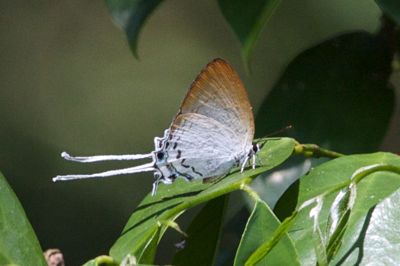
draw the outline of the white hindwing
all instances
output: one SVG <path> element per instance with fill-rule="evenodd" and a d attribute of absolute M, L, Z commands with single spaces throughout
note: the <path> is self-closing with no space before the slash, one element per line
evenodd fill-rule
<path fill-rule="evenodd" d="M 235 132 L 230 128 L 213 119 L 200 114 L 192 113 L 182 114 L 177 116 L 172 125 L 170 135 L 168 139 L 165 143 L 165 151 L 167 155 L 167 164 L 171 165 L 178 175 L 182 175 L 188 179 L 220 176 L 226 174 L 233 166 L 238 165 L 242 162 L 251 146 L 243 150 L 243 139 Z"/>

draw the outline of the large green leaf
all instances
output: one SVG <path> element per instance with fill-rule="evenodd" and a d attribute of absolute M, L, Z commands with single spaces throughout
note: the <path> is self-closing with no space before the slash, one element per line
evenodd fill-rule
<path fill-rule="evenodd" d="M 376 221 L 371 220 L 371 216 L 374 212 L 374 206 L 400 188 L 400 174 L 389 171 L 383 171 L 384 166 L 381 171 L 377 171 L 369 174 L 358 183 L 356 187 L 356 196 L 354 205 L 346 221 L 345 227 L 339 239 L 338 251 L 334 255 L 333 262 L 345 262 L 345 265 L 354 265 L 358 259 L 362 259 L 362 252 L 365 248 L 374 246 L 374 241 L 370 237 L 371 242 L 367 243 L 366 230 L 370 224 L 379 223 L 379 216 Z M 375 165 L 391 165 L 400 168 L 400 157 L 389 153 L 376 153 L 372 154 L 345 156 L 331 161 L 321 165 L 311 170 L 309 174 L 301 178 L 299 194 L 298 207 L 302 205 L 304 202 L 333 189 L 346 182 L 349 182 L 351 176 L 358 171 L 362 170 Z M 302 265 L 315 265 L 316 261 L 315 244 L 315 234 L 313 231 L 314 224 L 307 209 L 300 212 L 297 217 L 292 229 L 289 234 L 295 242 Z M 319 226 L 322 232 L 326 232 L 328 223 L 329 212 L 337 192 L 324 197 L 322 208 L 319 214 Z M 396 229 L 391 228 L 394 224 L 387 222 L 380 232 L 382 237 Z M 400 206 L 387 204 L 380 208 L 387 208 L 383 211 L 390 213 L 394 213 Z M 381 249 L 380 254 L 384 253 L 385 256 L 394 257 Z M 391 252 L 388 248 L 387 252 Z"/>
<path fill-rule="evenodd" d="M 236 170 L 230 175 L 214 183 L 202 183 L 201 180 L 197 181 L 189 182 L 179 179 L 171 185 L 167 185 L 161 184 L 155 196 L 148 195 L 140 204 L 131 216 L 120 237 L 113 246 L 110 251 L 111 256 L 119 262 L 126 256 L 130 254 L 134 255 L 140 264 L 143 254 L 155 238 L 161 237 L 169 221 L 173 221 L 180 214 L 187 209 L 230 192 L 240 189 L 242 184 L 251 182 L 252 178 L 282 163 L 292 154 L 295 143 L 294 139 L 285 138 L 268 140 L 263 146 L 257 157 L 259 164 L 263 162 L 260 167 L 246 171 L 241 173 Z"/>
<path fill-rule="evenodd" d="M 46 265 L 40 245 L 20 203 L 12 190 L 1 173 L 0 174 L 0 265 L 6 265 L 10 264 L 21 265 Z"/>
<path fill-rule="evenodd" d="M 394 20 L 395 20 L 398 25 L 400 25 L 400 1 L 396 0 L 375 0 L 378 5 L 383 11 L 384 13 L 388 15 Z"/>
<path fill-rule="evenodd" d="M 270 238 L 279 225 L 279 221 L 265 202 L 261 201 L 257 201 L 249 218 L 236 255 L 234 265 L 239 266 L 244 265 L 249 257 L 259 246 Z M 257 265 L 300 265 L 293 243 L 287 234 L 286 234 L 272 250 L 269 254 L 259 261 Z"/>
<path fill-rule="evenodd" d="M 140 31 L 147 18 L 162 1 L 163 0 L 106 0 L 106 4 L 115 22 L 120 28 L 124 30 L 127 36 L 130 47 L 134 55 L 138 57 L 137 49 L 138 37 Z"/>
<path fill-rule="evenodd" d="M 172 264 L 177 265 L 213 265 L 219 241 L 221 228 L 223 222 L 224 212 L 228 199 L 228 195 L 226 195 L 209 201 L 206 205 L 195 218 L 186 232 L 188 236 L 184 243 L 184 248 L 177 253 L 174 258 Z"/>
<path fill-rule="evenodd" d="M 220 8 L 224 16 L 238 37 L 242 45 L 242 54 L 244 59 L 247 64 L 252 54 L 255 45 L 264 26 L 271 17 L 281 1 L 279 0 L 255 0 L 251 1 L 231 0 L 218 0 Z"/>
<path fill-rule="evenodd" d="M 257 129 L 257 135 L 262 136 L 291 124 L 294 128 L 287 133 L 302 143 L 315 143 L 326 148 L 345 153 L 356 153 L 376 151 L 385 135 L 394 107 L 394 93 L 388 81 L 391 70 L 391 63 L 393 52 L 390 48 L 390 36 L 383 34 L 374 35 L 364 32 L 353 32 L 326 41 L 302 53 L 289 65 L 284 74 L 261 106 L 256 119 Z"/>
<path fill-rule="evenodd" d="M 347 251 L 351 251 L 345 256 L 351 256 L 358 252 L 358 253 L 363 252 L 362 257 L 361 264 L 378 265 L 397 265 L 400 261 L 400 246 L 400 229 L 399 225 L 400 217 L 400 190 L 397 191 L 380 203 L 367 214 L 365 224 L 367 227 L 365 233 L 360 236 L 364 237 L 360 239 Z M 351 261 L 346 261 L 346 263 L 351 263 Z"/>

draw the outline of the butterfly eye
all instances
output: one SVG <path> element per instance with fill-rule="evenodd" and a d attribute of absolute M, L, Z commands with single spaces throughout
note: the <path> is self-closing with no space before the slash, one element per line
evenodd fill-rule
<path fill-rule="evenodd" d="M 158 152 L 157 153 L 157 159 L 161 161 L 165 158 L 165 153 L 161 151 L 160 151 Z"/>

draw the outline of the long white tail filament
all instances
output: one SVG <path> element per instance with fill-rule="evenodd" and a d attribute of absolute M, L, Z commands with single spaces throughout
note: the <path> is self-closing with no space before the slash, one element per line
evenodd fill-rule
<path fill-rule="evenodd" d="M 66 152 L 62 152 L 60 156 L 66 160 L 77 162 L 86 163 L 87 163 L 103 161 L 122 160 L 135 160 L 147 158 L 151 158 L 152 157 L 152 153 L 146 154 L 141 154 L 113 155 L 106 155 L 88 156 L 82 157 L 84 156 L 72 156 L 70 155 Z"/>
<path fill-rule="evenodd" d="M 107 177 L 111 176 L 129 174 L 143 172 L 155 171 L 154 164 L 153 162 L 145 164 L 139 166 L 121 169 L 102 172 L 93 174 L 88 174 L 66 175 L 59 175 L 53 178 L 53 182 L 59 181 L 63 181 L 80 179 L 84 179 L 102 177 Z"/>
<path fill-rule="evenodd" d="M 120 175 L 130 174 L 144 172 L 155 171 L 154 162 L 150 162 L 145 164 L 133 167 L 125 168 L 116 170 L 112 170 L 98 173 L 90 174 L 82 174 L 60 175 L 52 178 L 53 182 L 60 181 L 66 181 L 70 180 L 83 179 L 103 177 L 107 177 L 111 176 Z M 135 160 L 139 159 L 150 158 L 153 156 L 152 153 L 147 154 L 129 155 L 109 155 L 89 156 L 85 157 L 79 156 L 72 156 L 65 152 L 61 152 L 61 157 L 67 160 L 76 162 L 85 163 L 97 162 L 101 161 L 120 160 Z"/>

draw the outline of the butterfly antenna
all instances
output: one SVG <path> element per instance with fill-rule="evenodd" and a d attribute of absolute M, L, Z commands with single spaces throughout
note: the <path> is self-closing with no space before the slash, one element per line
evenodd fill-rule
<path fill-rule="evenodd" d="M 289 130 L 293 129 L 293 126 L 291 125 L 287 125 L 287 126 L 275 131 L 270 133 L 265 136 L 266 137 L 268 137 L 280 134 Z"/>
<path fill-rule="evenodd" d="M 289 125 L 285 127 L 268 134 L 261 138 L 255 139 L 254 138 L 254 142 L 261 142 L 269 139 L 270 137 L 281 133 L 292 129 L 295 128 L 291 125 Z"/>
<path fill-rule="evenodd" d="M 149 162 L 151 163 L 144 164 L 139 166 L 126 168 L 122 169 L 114 170 L 107 171 L 93 174 L 89 174 L 59 175 L 53 178 L 53 182 L 60 181 L 66 181 L 80 179 L 97 178 L 101 177 L 105 177 L 130 174 L 144 172 L 154 171 L 156 170 L 154 167 L 154 162 Z"/>
<path fill-rule="evenodd" d="M 87 163 L 105 161 L 126 160 L 135 160 L 147 158 L 151 158 L 152 157 L 152 153 L 146 154 L 136 154 L 116 155 L 107 155 L 87 156 L 72 156 L 66 152 L 65 151 L 61 153 L 61 157 L 66 160 L 71 161 L 83 163 Z"/>

